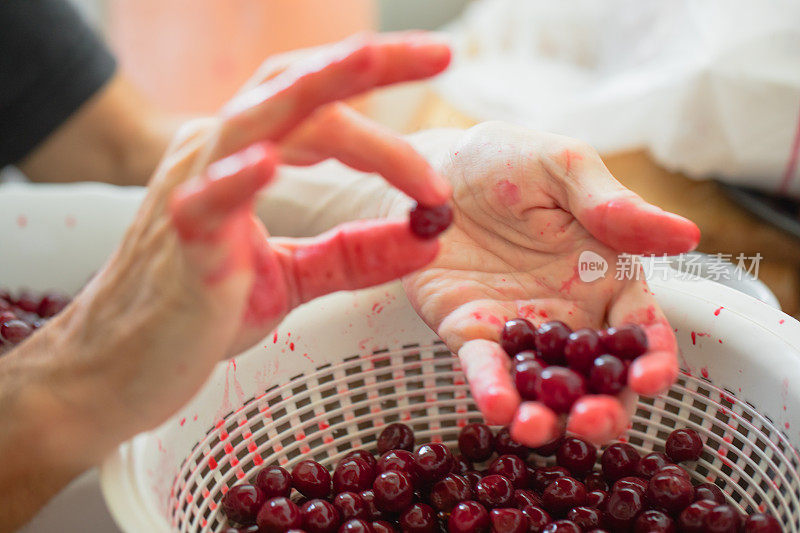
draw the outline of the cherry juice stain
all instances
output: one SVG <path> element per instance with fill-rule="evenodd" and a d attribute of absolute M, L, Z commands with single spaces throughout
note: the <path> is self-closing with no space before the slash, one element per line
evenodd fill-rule
<path fill-rule="evenodd" d="M 18 215 L 17 219 L 16 220 L 17 226 L 21 228 L 25 228 L 26 227 L 28 223 L 28 218 L 24 215 Z"/>
<path fill-rule="evenodd" d="M 721 306 L 715 310 L 714 313 L 715 316 L 719 316 L 720 313 L 723 308 L 725 307 Z"/>

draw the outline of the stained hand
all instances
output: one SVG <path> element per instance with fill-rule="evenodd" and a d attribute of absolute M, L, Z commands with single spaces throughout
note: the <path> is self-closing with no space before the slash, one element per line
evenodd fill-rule
<path fill-rule="evenodd" d="M 665 392 L 677 377 L 678 367 L 674 334 L 642 275 L 617 279 L 614 269 L 619 253 L 642 254 L 675 254 L 692 250 L 699 241 L 699 230 L 692 222 L 649 205 L 614 179 L 593 149 L 574 140 L 499 123 L 486 123 L 459 135 L 438 167 L 454 186 L 454 226 L 443 236 L 441 252 L 433 263 L 403 281 L 411 302 L 423 318 L 459 356 L 478 407 L 490 424 L 510 424 L 514 438 L 534 448 L 553 440 L 565 429 L 599 444 L 615 438 L 628 427 L 635 393 L 651 396 Z M 537 401 L 522 401 L 510 376 L 511 360 L 498 343 L 505 320 L 523 316 L 536 324 L 559 319 L 573 328 L 613 326 L 634 323 L 644 327 L 650 349 L 630 365 L 627 390 L 617 396 L 589 395 L 576 402 L 564 418 Z M 596 253 L 610 265 L 605 277 L 589 283 L 579 280 L 579 256 L 584 250 Z"/>

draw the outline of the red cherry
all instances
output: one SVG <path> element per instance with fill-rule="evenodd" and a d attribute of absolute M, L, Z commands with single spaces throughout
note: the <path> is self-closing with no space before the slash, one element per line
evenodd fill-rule
<path fill-rule="evenodd" d="M 399 449 L 409 451 L 413 450 L 415 440 L 413 432 L 407 425 L 399 423 L 393 423 L 386 426 L 378 437 L 377 446 L 378 452 L 383 454 L 391 450 L 395 450 Z"/>
<path fill-rule="evenodd" d="M 500 343 L 503 349 L 508 355 L 512 357 L 521 352 L 535 349 L 536 333 L 534 326 L 527 320 L 523 318 L 516 318 L 506 322 L 500 334 Z"/>
<path fill-rule="evenodd" d="M 285 469 L 279 466 L 272 466 L 263 468 L 256 476 L 255 483 L 264 493 L 267 499 L 280 496 L 289 497 L 292 487 L 292 481 L 290 473 Z"/>
<path fill-rule="evenodd" d="M 333 504 L 341 516 L 341 520 L 348 520 L 354 518 L 358 518 L 367 519 L 371 518 L 367 504 L 361 496 L 362 495 L 352 492 L 346 491 L 336 495 L 333 500 Z"/>
<path fill-rule="evenodd" d="M 591 443 L 583 439 L 575 437 L 567 437 L 563 441 L 560 447 L 556 453 L 556 460 L 557 464 L 566 468 L 574 475 L 578 477 L 584 476 L 591 471 L 596 461 L 597 455 L 597 448 Z"/>
<path fill-rule="evenodd" d="M 644 331 L 640 326 L 634 324 L 630 324 L 615 328 L 609 328 L 602 337 L 603 343 L 607 350 L 612 354 L 625 359 L 633 359 L 645 353 L 648 347 L 648 343 L 646 335 Z"/>
<path fill-rule="evenodd" d="M 676 515 L 682 511 L 685 507 L 691 503 L 694 497 L 694 489 L 690 481 L 682 477 L 667 473 L 662 472 L 652 477 L 649 481 L 647 492 L 647 499 L 655 508 L 665 510 L 668 514 Z"/>
<path fill-rule="evenodd" d="M 782 530 L 780 523 L 772 516 L 760 513 L 752 515 L 746 520 L 744 528 L 745 533 L 780 533 Z"/>
<path fill-rule="evenodd" d="M 585 485 L 573 478 L 569 477 L 561 477 L 549 484 L 544 490 L 542 494 L 542 499 L 546 510 L 554 516 L 563 516 L 572 508 L 585 505 L 586 495 Z"/>
<path fill-rule="evenodd" d="M 529 521 L 525 514 L 521 511 L 517 509 L 507 508 L 501 509 L 493 509 L 490 513 L 490 519 L 492 526 L 492 531 L 498 533 L 527 533 L 529 530 Z"/>
<path fill-rule="evenodd" d="M 502 476 L 508 479 L 513 484 L 515 488 L 528 488 L 528 477 L 527 466 L 525 462 L 517 456 L 513 455 L 503 455 L 494 460 L 489 467 L 488 473 Z"/>
<path fill-rule="evenodd" d="M 411 505 L 414 496 L 413 491 L 413 485 L 411 480 L 405 473 L 393 470 L 389 470 L 378 475 L 373 485 L 373 491 L 375 495 L 375 502 L 377 507 L 384 512 L 400 512 L 406 509 Z"/>
<path fill-rule="evenodd" d="M 592 367 L 593 363 L 602 353 L 602 349 L 599 336 L 595 330 L 588 328 L 582 328 L 571 333 L 568 337 L 564 350 L 564 355 L 568 366 L 573 370 L 582 374 L 587 375 Z"/>
<path fill-rule="evenodd" d="M 339 512 L 335 506 L 329 502 L 319 499 L 314 499 L 305 503 L 300 507 L 301 521 L 303 529 L 308 533 L 336 533 L 341 520 Z"/>
<path fill-rule="evenodd" d="M 359 492 L 370 488 L 376 475 L 376 470 L 365 461 L 359 458 L 354 457 L 346 461 L 339 463 L 334 472 L 333 479 L 333 486 L 336 493 L 348 491 L 355 492 Z"/>
<path fill-rule="evenodd" d="M 536 383 L 536 396 L 538 400 L 557 413 L 567 413 L 575 402 L 586 394 L 586 383 L 584 378 L 579 374 L 567 368 L 556 366 L 551 366 L 542 370 L 540 378 Z"/>
<path fill-rule="evenodd" d="M 245 525 L 254 524 L 259 510 L 267 499 L 261 489 L 253 485 L 247 484 L 240 484 L 232 487 L 224 496 L 222 502 L 222 510 L 228 518 L 238 523 Z"/>
<path fill-rule="evenodd" d="M 564 360 L 564 350 L 571 331 L 569 327 L 562 322 L 558 321 L 544 323 L 537 331 L 536 340 L 536 347 L 542 358 L 550 364 L 561 364 Z"/>
<path fill-rule="evenodd" d="M 674 462 L 693 461 L 699 459 L 702 452 L 703 444 L 701 439 L 698 433 L 691 429 L 679 429 L 670 433 L 665 444 L 665 449 L 666 453 Z"/>
<path fill-rule="evenodd" d="M 448 520 L 448 529 L 449 533 L 488 533 L 490 525 L 489 515 L 485 508 L 477 502 L 473 501 L 466 501 L 459 504 L 453 509 Z"/>
<path fill-rule="evenodd" d="M 637 467 L 636 475 L 645 478 L 650 478 L 657 473 L 663 468 L 671 463 L 668 457 L 664 454 L 660 452 L 652 452 L 641 458 Z"/>
<path fill-rule="evenodd" d="M 425 239 L 435 237 L 448 228 L 453 219 L 453 211 L 449 204 L 433 207 L 424 206 L 416 204 L 409 213 L 409 222 L 411 231 L 417 236 Z"/>
<path fill-rule="evenodd" d="M 485 477 L 476 485 L 475 492 L 475 499 L 488 509 L 501 508 L 510 506 L 514 495 L 515 488 L 510 480 L 500 475 L 493 474 Z"/>
<path fill-rule="evenodd" d="M 259 509 L 257 516 L 257 522 L 260 533 L 282 533 L 289 529 L 301 527 L 301 515 L 299 507 L 286 497 L 277 497 L 269 500 Z"/>
<path fill-rule="evenodd" d="M 637 518 L 634 525 L 634 533 L 673 533 L 676 531 L 674 522 L 671 518 L 662 512 L 657 510 L 649 510 L 640 514 Z"/>
<path fill-rule="evenodd" d="M 331 476 L 327 469 L 315 461 L 309 460 L 302 460 L 292 470 L 292 480 L 294 488 L 309 499 L 320 498 L 325 498 L 331 493 Z"/>
<path fill-rule="evenodd" d="M 451 474 L 441 480 L 435 483 L 431 489 L 429 496 L 430 503 L 439 511 L 451 511 L 459 502 L 472 499 L 472 489 L 467 479 L 459 475 Z"/>
<path fill-rule="evenodd" d="M 423 503 L 415 503 L 402 513 L 399 519 L 399 523 L 404 533 L 438 533 L 438 525 L 436 515 L 432 507 Z"/>
<path fill-rule="evenodd" d="M 489 426 L 482 424 L 469 424 L 460 430 L 458 441 L 458 447 L 464 457 L 471 461 L 478 462 L 482 462 L 488 459 L 494 451 L 494 436 Z"/>

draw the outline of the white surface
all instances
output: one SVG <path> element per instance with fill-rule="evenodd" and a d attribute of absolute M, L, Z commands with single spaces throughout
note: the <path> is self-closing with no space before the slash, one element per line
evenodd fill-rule
<path fill-rule="evenodd" d="M 771 191 L 777 190 L 788 168 L 800 112 L 800 3 L 793 0 L 754 2 L 750 0 L 609 0 L 601 3 L 594 0 L 480 0 L 470 7 L 454 32 L 459 44 L 455 64 L 438 82 L 444 98 L 481 120 L 496 119 L 522 123 L 529 127 L 580 138 L 603 152 L 642 147 L 649 148 L 661 165 L 694 176 L 713 176 Z M 800 197 L 800 164 L 795 169 L 789 193 Z"/>

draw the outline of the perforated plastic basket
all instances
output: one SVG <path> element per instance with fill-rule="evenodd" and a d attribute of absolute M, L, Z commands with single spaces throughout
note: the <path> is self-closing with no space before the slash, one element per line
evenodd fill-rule
<path fill-rule="evenodd" d="M 457 361 L 413 312 L 397 284 L 352 294 L 335 294 L 294 311 L 274 335 L 249 352 L 219 367 L 204 390 L 180 413 L 157 430 L 137 437 L 106 462 L 102 472 L 103 489 L 113 514 L 124 531 L 219 531 L 226 522 L 217 504 L 229 487 L 253 475 L 263 464 L 289 465 L 307 456 L 330 466 L 353 447 L 374 448 L 376 436 L 384 425 L 399 420 L 411 425 L 420 439 L 454 444 L 461 425 L 480 420 Z M 800 457 L 794 448 L 800 441 L 800 323 L 761 302 L 710 282 L 673 280 L 651 284 L 677 333 L 686 371 L 665 398 L 640 400 L 627 440 L 641 450 L 660 450 L 671 428 L 695 427 L 707 440 L 703 457 L 691 467 L 697 480 L 717 482 L 731 501 L 743 510 L 764 509 L 782 520 L 787 531 L 800 532 Z"/>

